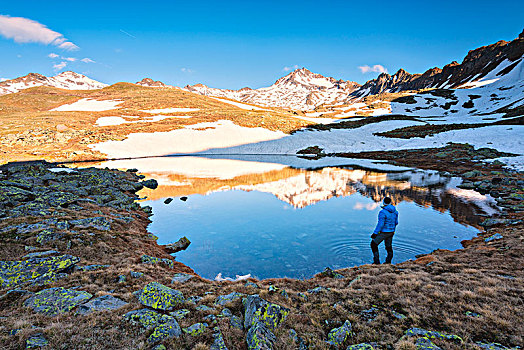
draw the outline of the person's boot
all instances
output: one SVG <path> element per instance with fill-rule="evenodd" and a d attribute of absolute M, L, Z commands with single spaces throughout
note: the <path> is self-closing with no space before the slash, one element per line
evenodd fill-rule
<path fill-rule="evenodd" d="M 378 246 L 374 241 L 371 241 L 371 244 L 370 244 L 373 255 L 373 264 L 380 264 L 380 262 Z"/>
<path fill-rule="evenodd" d="M 384 264 L 391 264 L 391 263 L 393 256 L 393 250 L 391 249 L 387 249 L 387 256 L 385 261 Z"/>

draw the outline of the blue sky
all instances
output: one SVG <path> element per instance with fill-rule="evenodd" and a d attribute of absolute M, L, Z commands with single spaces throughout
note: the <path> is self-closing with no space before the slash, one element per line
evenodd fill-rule
<path fill-rule="evenodd" d="M 431 67 L 444 65 L 454 60 L 461 61 L 469 50 L 501 40 L 513 40 L 524 28 L 524 1 L 405 1 L 401 2 L 381 1 L 187 1 L 40 1 L 3 1 L 0 11 L 0 78 L 14 78 L 34 71 L 49 76 L 65 70 L 72 70 L 106 83 L 125 81 L 135 82 L 145 77 L 180 86 L 199 82 L 214 87 L 237 89 L 246 86 L 256 88 L 269 85 L 295 67 L 304 67 L 324 75 L 362 83 L 377 76 L 383 68 L 392 74 L 401 67 L 412 73 L 420 73 Z M 358 67 L 370 67 L 366 73 Z M 35 22 L 25 22 L 24 18 Z"/>

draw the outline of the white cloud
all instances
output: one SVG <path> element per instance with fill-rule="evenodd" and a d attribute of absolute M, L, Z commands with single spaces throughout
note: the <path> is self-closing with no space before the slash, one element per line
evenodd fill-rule
<path fill-rule="evenodd" d="M 53 65 L 53 69 L 57 70 L 57 71 L 62 69 L 66 67 L 67 66 L 67 62 L 62 61 L 62 62 L 58 63 L 60 64 L 55 64 Z"/>
<path fill-rule="evenodd" d="M 357 67 L 361 70 L 361 72 L 364 74 L 371 72 L 383 73 L 387 73 L 388 72 L 386 68 L 384 66 L 380 65 L 375 65 L 371 66 L 367 65 Z"/>
<path fill-rule="evenodd" d="M 10 79 L 4 78 L 0 78 L 0 82 L 6 81 Z"/>
<path fill-rule="evenodd" d="M 0 35 L 8 39 L 12 39 L 17 43 L 42 43 L 48 45 L 54 45 L 65 50 L 77 50 L 78 46 L 67 40 L 63 35 L 48 28 L 44 25 L 31 19 L 20 17 L 12 17 L 4 15 L 0 15 Z"/>
<path fill-rule="evenodd" d="M 59 57 L 59 55 L 54 53 L 51 53 L 47 56 L 50 58 L 55 58 Z"/>
<path fill-rule="evenodd" d="M 78 50 L 79 48 L 79 47 L 71 42 L 66 41 L 59 45 L 58 47 L 65 50 L 70 51 Z"/>
<path fill-rule="evenodd" d="M 299 67 L 298 65 L 294 65 L 290 67 L 287 66 L 282 69 L 282 71 L 286 72 L 300 68 Z"/>
<path fill-rule="evenodd" d="M 70 62 L 75 62 L 77 59 L 78 58 L 70 57 L 63 57 L 61 58 Z"/>
<path fill-rule="evenodd" d="M 96 62 L 89 58 L 84 58 L 80 60 L 81 62 L 88 63 L 94 63 Z"/>
<path fill-rule="evenodd" d="M 194 72 L 195 71 L 189 68 L 181 68 L 181 70 L 182 72 L 190 74 Z"/>

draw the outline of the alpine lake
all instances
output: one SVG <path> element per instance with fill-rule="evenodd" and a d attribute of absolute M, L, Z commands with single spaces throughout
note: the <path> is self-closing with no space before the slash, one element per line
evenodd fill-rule
<path fill-rule="evenodd" d="M 308 278 L 328 267 L 335 269 L 371 263 L 370 236 L 375 227 L 383 197 L 390 196 L 399 213 L 399 224 L 393 240 L 394 257 L 392 263 L 398 263 L 438 249 L 460 250 L 462 240 L 471 239 L 480 231 L 474 225 L 484 218 L 499 211 L 493 199 L 473 191 L 457 188 L 462 179 L 437 172 L 398 167 L 378 161 L 366 161 L 341 158 L 309 159 L 290 156 L 253 156 L 222 157 L 218 156 L 209 157 L 177 156 L 108 161 L 101 166 L 124 169 L 135 168 L 147 177 L 156 179 L 160 185 L 155 190 L 145 189 L 140 192 L 141 204 L 151 206 L 154 214 L 148 231 L 159 237 L 158 244 L 169 244 L 185 236 L 192 242 L 186 250 L 174 254 L 177 260 L 187 265 L 202 277 L 210 279 L 235 279 L 248 276 L 258 278 Z M 382 262 L 387 254 L 381 243 L 380 252 Z"/>

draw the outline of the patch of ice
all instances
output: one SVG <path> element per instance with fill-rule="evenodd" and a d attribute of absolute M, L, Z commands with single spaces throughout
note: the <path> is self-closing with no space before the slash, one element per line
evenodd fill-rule
<path fill-rule="evenodd" d="M 222 273 L 219 273 L 215 278 L 214 280 L 217 281 L 234 281 L 232 282 L 244 280 L 248 279 L 252 277 L 251 274 L 243 275 L 236 275 L 236 277 L 235 279 L 228 277 L 222 277 Z"/>
<path fill-rule="evenodd" d="M 62 172 L 72 173 L 76 173 L 77 171 L 77 170 L 69 168 L 63 168 L 57 167 L 55 168 L 49 168 L 48 170 L 55 173 Z"/>

